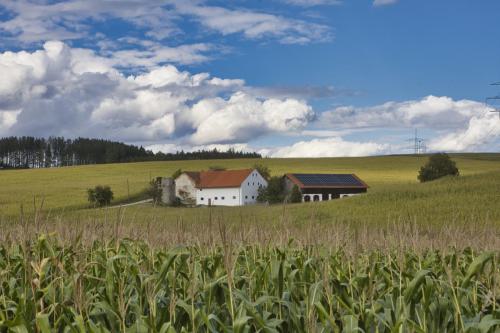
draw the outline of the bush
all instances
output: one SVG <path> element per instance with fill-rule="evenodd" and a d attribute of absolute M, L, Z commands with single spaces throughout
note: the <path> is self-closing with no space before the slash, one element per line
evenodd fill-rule
<path fill-rule="evenodd" d="M 178 169 L 175 171 L 174 172 L 171 177 L 175 180 L 177 178 L 183 173 L 182 169 Z"/>
<path fill-rule="evenodd" d="M 224 171 L 228 168 L 222 166 L 216 165 L 212 165 L 214 166 L 209 166 L 209 170 L 212 171 Z"/>
<path fill-rule="evenodd" d="M 421 182 L 431 181 L 445 176 L 459 176 L 459 171 L 455 164 L 446 153 L 438 153 L 430 156 L 429 160 L 426 165 L 422 166 L 417 179 Z"/>
<path fill-rule="evenodd" d="M 266 166 L 261 164 L 255 164 L 253 167 L 253 169 L 255 169 L 259 172 L 262 177 L 268 181 L 271 177 L 270 169 Z"/>
<path fill-rule="evenodd" d="M 162 195 L 161 181 L 161 177 L 157 177 L 159 178 L 153 179 L 151 180 L 148 187 L 146 191 L 146 194 L 153 199 L 153 204 L 159 204 L 161 203 Z"/>
<path fill-rule="evenodd" d="M 257 197 L 257 201 L 262 202 L 266 202 L 272 204 L 279 203 L 283 202 L 285 197 L 284 192 L 284 182 L 282 177 L 274 176 L 269 179 L 267 188 L 261 187 Z"/>
<path fill-rule="evenodd" d="M 88 201 L 95 206 L 102 207 L 110 204 L 113 198 L 113 193 L 110 187 L 108 186 L 103 186 L 99 185 L 92 189 L 88 189 L 87 191 L 88 197 Z"/>
<path fill-rule="evenodd" d="M 289 198 L 291 203 L 298 203 L 302 202 L 302 194 L 298 186 L 296 185 L 293 186 L 293 187 Z"/>

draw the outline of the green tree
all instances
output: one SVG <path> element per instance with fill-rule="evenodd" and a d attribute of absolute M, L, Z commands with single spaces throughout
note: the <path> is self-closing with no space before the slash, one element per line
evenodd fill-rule
<path fill-rule="evenodd" d="M 252 169 L 256 169 L 264 179 L 269 180 L 271 177 L 271 175 L 269 167 L 265 165 L 261 164 L 255 164 Z"/>
<path fill-rule="evenodd" d="M 95 187 L 95 188 L 87 190 L 88 197 L 88 201 L 95 206 L 102 207 L 110 204 L 113 198 L 113 193 L 110 187 L 106 186 L 99 185 Z"/>
<path fill-rule="evenodd" d="M 267 188 L 261 187 L 257 197 L 257 201 L 262 202 L 266 202 L 270 204 L 274 204 L 278 203 L 283 202 L 285 197 L 284 192 L 284 182 L 282 177 L 274 176 L 269 179 Z"/>
<path fill-rule="evenodd" d="M 177 178 L 183 173 L 182 169 L 178 168 L 180 169 L 178 169 L 175 171 L 174 172 L 171 177 L 175 180 Z"/>
<path fill-rule="evenodd" d="M 302 202 L 302 194 L 298 186 L 296 185 L 294 185 L 291 192 L 289 199 L 291 203 L 298 203 Z"/>
<path fill-rule="evenodd" d="M 459 171 L 455 162 L 445 153 L 438 153 L 430 156 L 428 162 L 423 166 L 421 168 L 419 172 L 418 179 L 421 182 L 431 181 L 445 176 L 459 176 Z"/>

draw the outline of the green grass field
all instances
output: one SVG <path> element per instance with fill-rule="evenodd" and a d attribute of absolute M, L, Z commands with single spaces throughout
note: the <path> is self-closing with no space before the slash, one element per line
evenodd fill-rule
<path fill-rule="evenodd" d="M 369 215 L 370 206 L 383 204 L 384 212 L 375 209 L 373 217 L 377 219 L 387 218 L 395 206 L 397 212 L 402 212 L 425 209 L 436 210 L 435 199 L 446 205 L 437 209 L 437 217 L 450 213 L 455 208 L 474 203 L 474 207 L 487 208 L 491 205 L 485 202 L 493 202 L 497 191 L 499 174 L 494 172 L 500 170 L 500 154 L 462 154 L 453 156 L 463 176 L 480 175 L 484 173 L 483 177 L 473 178 L 467 183 L 468 176 L 450 183 L 426 185 L 418 184 L 416 178 L 419 167 L 425 163 L 426 156 L 393 156 L 350 158 L 292 159 L 257 159 L 187 161 L 116 164 L 30 170 L 10 170 L 0 171 L 0 214 L 10 216 L 18 214 L 22 203 L 26 212 L 33 208 L 34 197 L 40 203 L 43 197 L 45 209 L 66 210 L 82 209 L 86 207 L 86 189 L 99 184 L 111 186 L 115 194 L 115 201 L 119 202 L 139 196 L 152 177 L 169 176 L 175 169 L 192 170 L 206 169 L 210 166 L 219 165 L 232 169 L 250 167 L 256 163 L 266 164 L 276 176 L 289 172 L 313 172 L 356 173 L 370 185 L 369 195 L 340 203 L 325 203 L 325 210 L 337 210 L 344 206 L 343 211 L 331 213 L 341 218 L 348 218 L 364 210 L 368 210 L 363 216 Z M 177 214 L 179 210 L 171 210 L 164 214 Z M 496 209 L 493 215 L 498 216 Z M 263 210 L 259 207 L 251 209 Z"/>

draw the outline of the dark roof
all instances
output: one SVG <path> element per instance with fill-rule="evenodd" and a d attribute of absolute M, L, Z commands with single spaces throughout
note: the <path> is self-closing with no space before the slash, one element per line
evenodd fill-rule
<path fill-rule="evenodd" d="M 221 188 L 236 187 L 240 187 L 244 180 L 252 173 L 253 169 L 245 169 L 241 170 L 233 170 L 211 171 L 204 171 L 200 172 L 200 180 L 196 187 L 200 188 Z"/>
<path fill-rule="evenodd" d="M 308 174 L 296 173 L 294 174 L 286 174 L 285 176 L 301 188 L 368 188 L 368 185 L 359 178 L 354 174 Z"/>

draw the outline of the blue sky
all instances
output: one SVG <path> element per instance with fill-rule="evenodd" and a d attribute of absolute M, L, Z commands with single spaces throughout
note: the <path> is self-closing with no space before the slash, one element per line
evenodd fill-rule
<path fill-rule="evenodd" d="M 144 145 L 155 150 L 195 149 L 213 147 L 254 150 L 270 156 L 352 156 L 409 152 L 406 140 L 417 127 L 429 151 L 499 151 L 500 120 L 484 102 L 485 97 L 500 93 L 500 88 L 488 84 L 500 80 L 500 46 L 498 42 L 500 1 L 383 0 L 367 1 L 331 0 L 213 1 L 99 1 L 95 0 L 41 1 L 0 1 L 0 67 L 6 79 L 0 85 L 0 135 L 51 135 L 104 137 Z"/>

